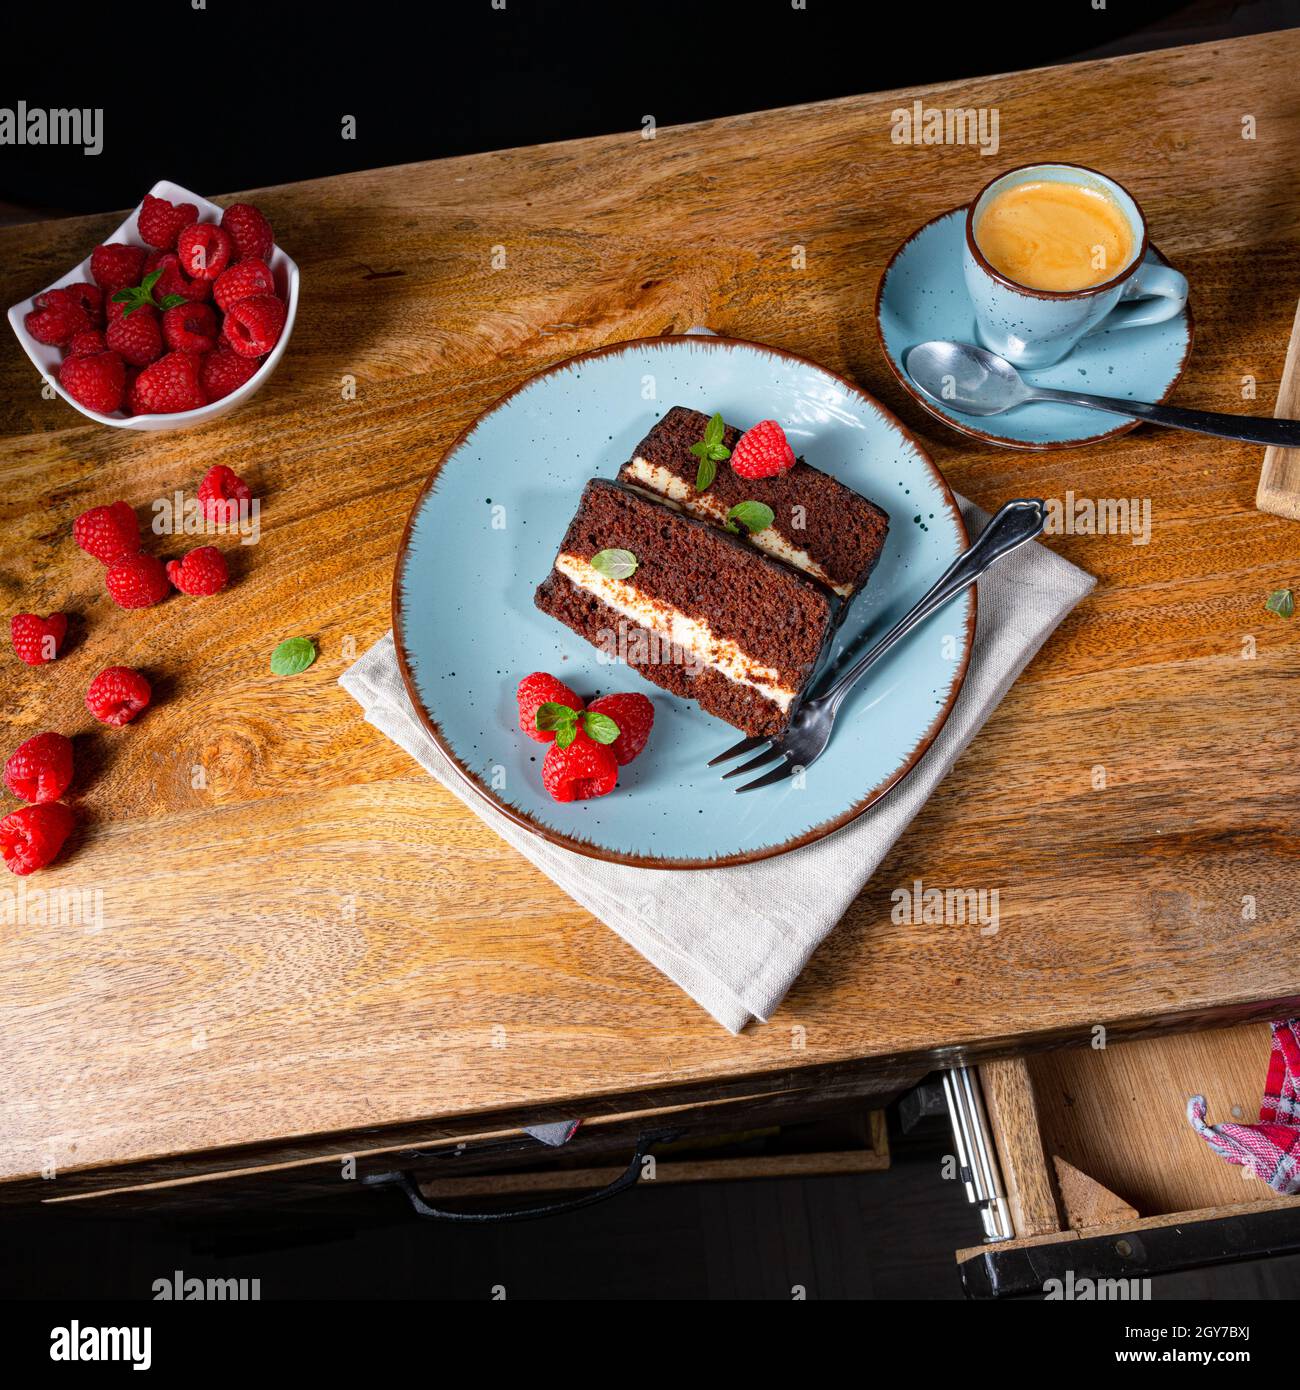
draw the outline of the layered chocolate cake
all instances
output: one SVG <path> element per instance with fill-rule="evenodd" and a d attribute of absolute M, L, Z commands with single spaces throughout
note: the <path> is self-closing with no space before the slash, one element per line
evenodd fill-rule
<path fill-rule="evenodd" d="M 751 735 L 777 737 L 785 730 L 797 700 L 811 676 L 832 626 L 831 600 L 822 587 L 763 555 L 749 544 L 608 480 L 592 480 L 586 487 L 551 572 L 535 593 L 536 604 L 614 659 L 622 660 L 671 693 L 698 701 L 704 709 Z"/>
<path fill-rule="evenodd" d="M 884 548 L 890 518 L 882 509 L 829 475 L 799 459 L 788 472 L 769 478 L 745 479 L 722 463 L 712 483 L 702 492 L 695 489 L 699 461 L 690 448 L 703 439 L 709 416 L 686 407 L 674 406 L 648 432 L 618 475 L 621 483 L 666 499 L 692 516 L 716 526 L 725 526 L 730 508 L 744 501 L 765 503 L 773 513 L 772 524 L 748 537 L 752 545 L 823 583 L 843 599 L 849 600 L 867 581 Z M 742 432 L 728 425 L 722 443 L 733 452 Z"/>

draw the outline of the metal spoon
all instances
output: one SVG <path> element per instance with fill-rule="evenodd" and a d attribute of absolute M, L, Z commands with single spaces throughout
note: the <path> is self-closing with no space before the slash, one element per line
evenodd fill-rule
<path fill-rule="evenodd" d="M 933 340 L 911 347 L 904 356 L 906 369 L 920 391 L 939 406 L 974 416 L 996 415 L 1033 401 L 1050 401 L 1096 409 L 1180 429 L 1264 445 L 1300 448 L 1300 421 L 1229 414 L 1112 398 L 1072 391 L 1034 387 L 1025 382 L 1012 364 L 991 351 L 967 343 Z"/>

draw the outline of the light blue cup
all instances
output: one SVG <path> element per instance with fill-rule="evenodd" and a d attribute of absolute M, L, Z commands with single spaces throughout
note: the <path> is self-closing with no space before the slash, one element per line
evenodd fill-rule
<path fill-rule="evenodd" d="M 1051 365 L 1066 356 L 1083 336 L 1097 331 L 1132 328 L 1164 322 L 1181 312 L 1188 296 L 1187 279 L 1172 267 L 1144 262 L 1148 244 L 1145 219 L 1136 202 L 1119 183 L 1083 166 L 1059 163 L 1023 166 L 996 177 L 981 192 L 967 210 L 963 264 L 965 283 L 975 309 L 977 334 L 983 345 L 1016 365 L 1030 368 Z M 1001 191 L 1029 181 L 1052 181 L 1078 184 L 1108 195 L 1128 218 L 1134 253 L 1110 280 L 1078 291 L 1045 291 L 1020 285 L 998 272 L 979 250 L 974 229 L 987 203 Z"/>

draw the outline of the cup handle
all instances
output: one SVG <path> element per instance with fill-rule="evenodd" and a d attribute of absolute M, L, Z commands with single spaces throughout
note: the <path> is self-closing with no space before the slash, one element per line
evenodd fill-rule
<path fill-rule="evenodd" d="M 1188 298 L 1188 283 L 1185 276 L 1171 267 L 1145 261 L 1130 279 L 1119 304 L 1098 324 L 1098 330 L 1105 331 L 1163 323 L 1181 312 Z"/>

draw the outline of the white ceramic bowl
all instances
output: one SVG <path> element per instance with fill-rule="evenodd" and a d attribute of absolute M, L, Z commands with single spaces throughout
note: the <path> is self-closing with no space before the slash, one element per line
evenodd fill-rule
<path fill-rule="evenodd" d="M 127 415 L 121 412 L 110 415 L 90 410 L 71 398 L 58 382 L 58 368 L 65 350 L 37 342 L 25 329 L 24 318 L 34 307 L 34 296 L 8 309 L 8 319 L 29 358 L 61 398 L 87 418 L 111 427 L 155 431 L 192 427 L 223 416 L 254 395 L 265 384 L 285 351 L 295 320 L 299 294 L 299 267 L 276 243 L 269 262 L 276 290 L 287 303 L 287 316 L 279 339 L 254 376 L 227 396 L 207 406 L 188 411 L 165 414 Z M 150 194 L 176 204 L 188 202 L 197 206 L 201 220 L 219 221 L 224 209 L 188 190 L 165 180 L 155 184 Z M 138 205 L 126 220 L 104 241 L 144 245 L 137 231 Z M 84 281 L 94 283 L 90 272 L 91 246 L 85 260 L 45 288 L 50 289 Z"/>

